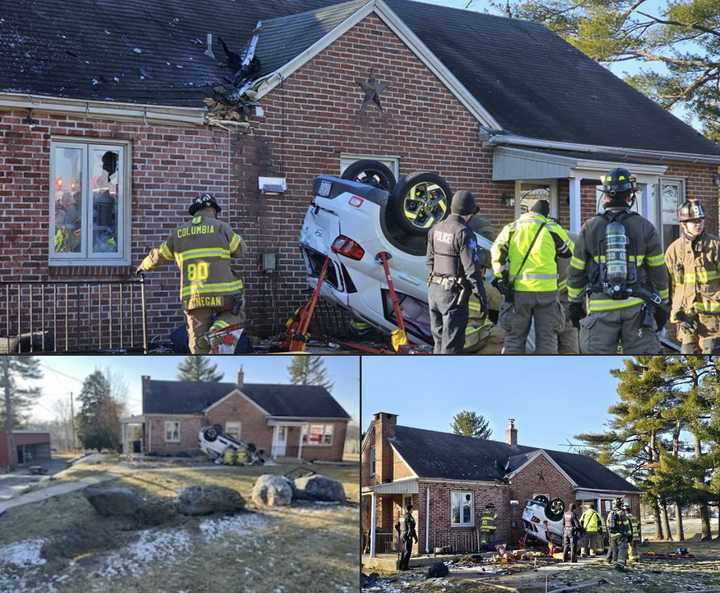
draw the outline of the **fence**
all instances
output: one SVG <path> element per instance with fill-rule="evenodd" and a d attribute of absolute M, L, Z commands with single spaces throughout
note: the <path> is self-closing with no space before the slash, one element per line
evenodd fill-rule
<path fill-rule="evenodd" d="M 140 279 L 127 281 L 60 281 L 38 282 L 0 282 L 0 298 L 4 299 L 5 311 L 0 310 L 0 353 L 53 352 L 147 352 L 148 346 L 144 281 Z"/>

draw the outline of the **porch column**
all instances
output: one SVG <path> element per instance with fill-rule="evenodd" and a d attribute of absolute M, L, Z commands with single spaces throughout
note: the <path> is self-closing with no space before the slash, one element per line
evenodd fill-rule
<path fill-rule="evenodd" d="M 376 494 L 373 492 L 371 495 L 371 501 L 370 524 L 370 557 L 376 557 Z"/>
<path fill-rule="evenodd" d="M 299 443 L 298 460 L 302 460 L 302 455 L 303 441 L 305 433 L 305 425 L 302 425 L 300 429 Z"/>
<path fill-rule="evenodd" d="M 571 177 L 569 180 L 569 202 L 570 224 L 570 232 L 575 234 L 579 233 L 581 226 L 581 186 L 579 177 Z"/>

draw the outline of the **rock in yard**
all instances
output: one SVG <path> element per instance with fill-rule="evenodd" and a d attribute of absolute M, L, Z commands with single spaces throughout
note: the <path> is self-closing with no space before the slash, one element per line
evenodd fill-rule
<path fill-rule="evenodd" d="M 103 516 L 117 516 L 134 517 L 138 510 L 143 506 L 144 502 L 143 498 L 130 488 L 115 486 L 104 487 L 102 486 L 90 486 L 84 489 L 83 494 L 88 501 L 99 514 Z"/>
<path fill-rule="evenodd" d="M 193 486 L 180 490 L 178 497 L 178 512 L 185 515 L 205 515 L 214 513 L 229 512 L 234 512 L 244 510 L 245 504 L 244 498 L 236 491 L 229 488 L 217 486 Z"/>
<path fill-rule="evenodd" d="M 291 480 L 283 476 L 273 475 L 262 475 L 257 479 L 252 492 L 252 499 L 257 504 L 272 506 L 283 506 L 291 504 L 293 497 L 293 484 Z"/>
<path fill-rule="evenodd" d="M 139 525 L 148 527 L 161 525 L 170 521 L 177 515 L 177 503 L 173 500 L 170 501 L 160 500 L 147 501 L 141 508 L 136 511 L 135 518 Z"/>
<path fill-rule="evenodd" d="M 346 498 L 342 483 L 338 481 L 319 474 L 297 478 L 294 481 L 296 492 L 296 497 L 315 500 L 344 502 Z"/>

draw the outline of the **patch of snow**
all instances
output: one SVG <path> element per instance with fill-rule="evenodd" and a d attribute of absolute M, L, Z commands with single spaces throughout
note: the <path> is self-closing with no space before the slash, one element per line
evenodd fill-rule
<path fill-rule="evenodd" d="M 139 539 L 122 550 L 112 554 L 107 558 L 103 567 L 99 571 L 100 576 L 113 577 L 123 574 L 141 575 L 146 569 L 146 565 L 156 561 L 173 559 L 178 553 L 188 551 L 192 546 L 191 538 L 188 532 L 184 530 L 176 531 L 159 531 L 150 530 L 142 533 Z"/>
<path fill-rule="evenodd" d="M 115 76 L 114 75 L 113 80 L 114 82 L 119 83 L 120 81 L 119 77 Z"/>
<path fill-rule="evenodd" d="M 211 541 L 229 534 L 234 535 L 246 535 L 252 531 L 266 526 L 267 522 L 262 516 L 253 514 L 242 514 L 234 516 L 215 519 L 206 519 L 198 525 L 206 541 Z"/>
<path fill-rule="evenodd" d="M 133 52 L 137 54 L 142 54 L 142 50 L 139 48 L 133 48 Z"/>
<path fill-rule="evenodd" d="M 105 34 L 109 35 L 112 33 L 108 30 L 106 29 L 104 30 Z"/>
<path fill-rule="evenodd" d="M 5 565 L 12 565 L 20 567 L 40 566 L 46 564 L 46 560 L 42 558 L 40 554 L 42 548 L 45 543 L 45 539 L 32 539 L 25 540 L 12 544 L 6 546 L 0 547 L 0 566 Z"/>
<path fill-rule="evenodd" d="M 181 69 L 183 68 L 183 66 L 179 64 L 178 65 L 177 63 L 176 68 Z"/>
<path fill-rule="evenodd" d="M 92 86 L 96 86 L 100 83 L 99 82 L 98 80 L 93 78 L 91 81 Z"/>

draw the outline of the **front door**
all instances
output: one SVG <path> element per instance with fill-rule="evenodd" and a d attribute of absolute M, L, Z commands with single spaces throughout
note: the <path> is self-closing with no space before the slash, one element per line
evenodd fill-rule
<path fill-rule="evenodd" d="M 272 451 L 272 457 L 278 457 L 285 456 L 287 447 L 287 427 L 283 426 L 277 426 L 275 427 Z"/>

